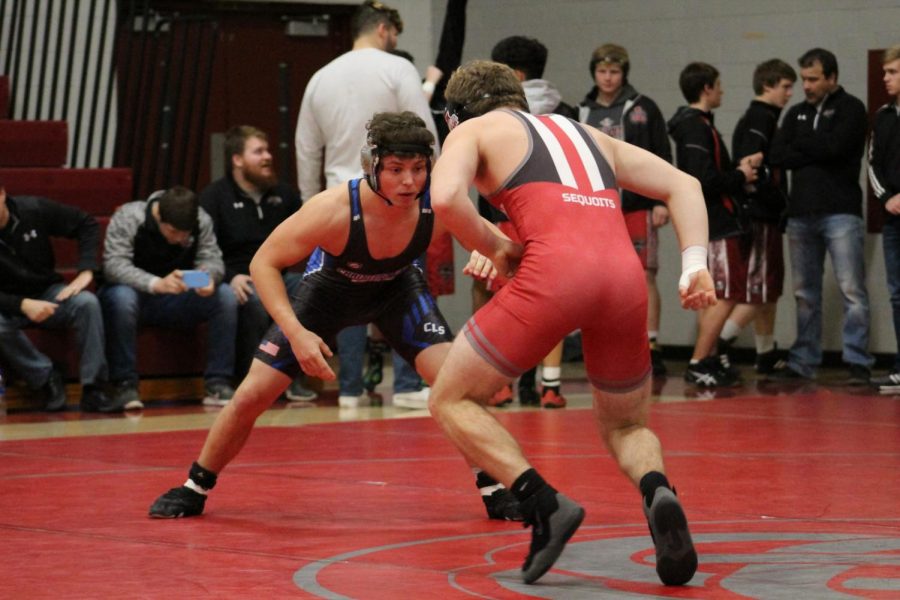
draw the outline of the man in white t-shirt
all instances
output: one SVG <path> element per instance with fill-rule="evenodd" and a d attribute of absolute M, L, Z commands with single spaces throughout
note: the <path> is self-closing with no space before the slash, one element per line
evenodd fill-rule
<path fill-rule="evenodd" d="M 422 118 L 431 132 L 437 135 L 419 74 L 410 61 L 387 52 L 395 48 L 404 24 L 398 12 L 379 2 L 368 0 L 359 7 L 352 20 L 353 50 L 338 57 L 316 72 L 308 83 L 301 105 L 295 138 L 298 179 L 301 196 L 304 201 L 326 188 L 363 175 L 359 153 L 366 141 L 366 124 L 376 112 L 412 111 Z M 344 408 L 359 406 L 364 390 L 362 374 L 367 338 L 365 325 L 343 330 L 338 337 L 340 404 Z M 414 370 L 394 354 L 394 404 L 410 408 L 427 408 L 427 392 Z M 324 189 L 320 178 L 323 170 L 326 180 Z"/>

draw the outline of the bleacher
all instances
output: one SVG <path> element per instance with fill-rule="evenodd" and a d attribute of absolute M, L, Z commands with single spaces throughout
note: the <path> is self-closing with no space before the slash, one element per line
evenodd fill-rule
<path fill-rule="evenodd" d="M 66 121 L 18 121 L 9 119 L 10 82 L 8 77 L 0 75 L 0 178 L 9 196 L 42 196 L 81 208 L 97 218 L 104 233 L 112 214 L 119 205 L 132 200 L 133 179 L 131 169 L 125 168 L 80 169 L 64 167 L 67 161 L 69 129 Z M 206 348 L 205 325 L 192 332 L 143 327 L 138 338 L 138 365 L 141 378 L 141 394 L 145 401 L 196 398 L 202 394 L 203 386 L 201 376 L 205 364 Z M 77 404 L 80 394 L 78 379 L 79 357 L 72 332 L 29 328 L 24 331 L 38 348 L 64 369 L 70 404 Z M 56 239 L 54 245 L 57 268 L 68 279 L 74 278 L 77 255 L 76 240 Z M 7 398 L 11 408 L 41 408 L 38 400 L 29 398 L 21 384 L 8 389 Z"/>

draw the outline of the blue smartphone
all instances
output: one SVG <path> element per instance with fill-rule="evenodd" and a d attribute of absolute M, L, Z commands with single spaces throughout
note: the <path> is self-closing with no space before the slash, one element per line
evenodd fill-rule
<path fill-rule="evenodd" d="M 202 288 L 207 287 L 210 283 L 210 277 L 208 272 L 197 270 L 187 270 L 182 272 L 182 280 L 188 288 Z"/>

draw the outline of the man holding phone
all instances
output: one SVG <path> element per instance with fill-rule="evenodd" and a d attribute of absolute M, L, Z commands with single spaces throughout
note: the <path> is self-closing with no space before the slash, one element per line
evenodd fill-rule
<path fill-rule="evenodd" d="M 128 409 L 143 408 L 138 391 L 136 340 L 138 327 L 145 324 L 175 328 L 192 328 L 201 322 L 208 322 L 208 354 L 205 372 L 205 406 L 225 406 L 234 394 L 231 383 L 234 367 L 237 302 L 233 293 L 221 283 L 224 273 L 224 265 L 209 215 L 200 208 L 197 195 L 183 187 L 178 186 L 152 194 L 148 200 L 131 202 L 120 207 L 111 218 L 104 245 L 104 274 L 106 285 L 99 291 L 107 332 L 107 352 L 114 397 Z"/>

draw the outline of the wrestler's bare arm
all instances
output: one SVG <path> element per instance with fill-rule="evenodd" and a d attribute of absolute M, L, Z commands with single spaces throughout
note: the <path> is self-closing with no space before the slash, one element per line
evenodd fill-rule
<path fill-rule="evenodd" d="M 289 338 L 293 333 L 304 330 L 295 316 L 281 276 L 282 271 L 299 263 L 310 255 L 318 245 L 329 251 L 337 245 L 339 251 L 346 242 L 349 230 L 346 202 L 341 200 L 347 195 L 346 186 L 340 186 L 321 192 L 303 204 L 300 210 L 281 223 L 263 243 L 255 255 L 250 266 L 251 276 L 261 301 L 273 319 Z"/>
<path fill-rule="evenodd" d="M 672 165 L 653 154 L 638 147 L 607 137 L 604 146 L 612 151 L 617 180 L 620 186 L 645 196 L 662 200 L 666 203 L 682 249 L 694 245 L 706 247 L 708 243 L 708 218 L 700 184 L 695 178 L 679 170 Z"/>
<path fill-rule="evenodd" d="M 700 184 L 695 178 L 677 169 L 665 161 L 645 150 L 609 137 L 594 129 L 592 132 L 606 155 L 612 159 L 618 183 L 623 187 L 649 197 L 666 201 L 681 250 L 692 246 L 708 248 L 708 218 Z M 716 303 L 713 282 L 708 270 L 704 269 L 690 275 L 687 285 L 678 287 L 682 307 L 690 309 L 703 309 Z"/>
<path fill-rule="evenodd" d="M 493 256 L 498 250 L 498 237 L 479 215 L 468 194 L 469 187 L 475 180 L 481 160 L 475 131 L 466 123 L 454 129 L 446 139 L 441 157 L 437 160 L 431 176 L 431 200 L 435 213 L 443 224 L 466 250 L 476 249 L 486 256 Z"/>

